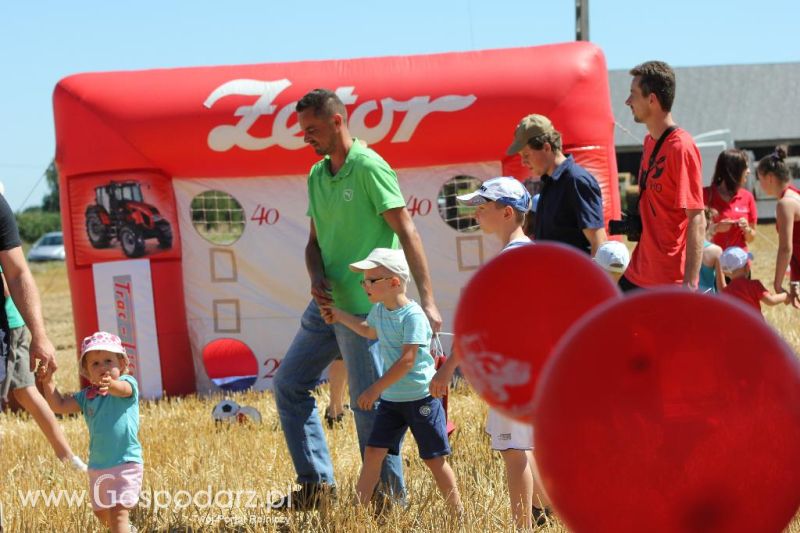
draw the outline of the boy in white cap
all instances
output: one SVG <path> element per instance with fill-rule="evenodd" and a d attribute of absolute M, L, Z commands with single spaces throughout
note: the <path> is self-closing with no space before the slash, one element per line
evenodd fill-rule
<path fill-rule="evenodd" d="M 492 439 L 492 449 L 500 452 L 504 460 L 513 519 L 518 529 L 525 530 L 546 524 L 550 516 L 549 501 L 538 479 L 538 472 L 533 453 L 533 429 L 531 425 L 515 421 L 490 408 L 486 428 Z M 504 246 L 503 251 L 533 243 L 522 231 L 532 205 L 530 194 L 520 182 L 512 177 L 498 177 L 487 180 L 473 193 L 457 196 L 459 202 L 476 207 L 476 217 L 483 232 L 498 237 Z M 431 394 L 436 398 L 445 394 L 459 361 L 458 353 L 454 353 L 437 372 L 430 385 Z"/>
<path fill-rule="evenodd" d="M 399 455 L 403 437 L 409 427 L 417 442 L 420 456 L 433 474 L 438 487 L 454 514 L 459 517 L 463 512 L 454 473 L 445 458 L 450 454 L 445 413 L 440 399 L 431 397 L 428 390 L 430 380 L 435 373 L 434 360 L 430 353 L 432 332 L 429 322 L 420 305 L 407 297 L 406 286 L 410 279 L 410 271 L 403 251 L 398 249 L 376 248 L 363 260 L 350 264 L 350 270 L 363 273 L 362 285 L 370 301 L 373 305 L 365 320 L 332 306 L 322 308 L 326 321 L 341 323 L 358 334 L 369 339 L 378 339 L 384 370 L 384 374 L 358 397 L 358 404 L 361 409 L 370 410 L 380 400 L 374 425 L 365 449 L 362 469 L 356 488 L 360 504 L 367 505 L 372 500 L 386 454 Z"/>
<path fill-rule="evenodd" d="M 750 262 L 753 258 L 752 254 L 739 247 L 728 247 L 720 257 L 720 263 L 722 270 L 731 280 L 722 292 L 739 299 L 752 307 L 761 313 L 761 303 L 771 306 L 789 302 L 789 293 L 771 294 L 760 281 L 750 279 Z"/>
<path fill-rule="evenodd" d="M 92 385 L 76 393 L 64 396 L 56 389 L 53 379 L 53 369 L 50 365 L 45 369 L 40 366 L 37 375 L 43 387 L 46 400 L 55 413 L 66 414 L 83 412 L 90 436 L 88 473 L 93 511 L 100 521 L 113 532 L 127 532 L 131 530 L 129 523 L 129 510 L 138 504 L 143 474 L 142 448 L 138 438 L 139 419 L 138 396 L 138 385 L 134 377 L 129 374 L 129 361 L 119 336 L 101 331 L 83 339 L 79 367 L 81 375 L 90 381 Z"/>
<path fill-rule="evenodd" d="M 593 260 L 610 275 L 615 282 L 618 282 L 628 265 L 630 260 L 630 254 L 627 247 L 621 242 L 610 240 L 605 242 L 599 247 Z"/>

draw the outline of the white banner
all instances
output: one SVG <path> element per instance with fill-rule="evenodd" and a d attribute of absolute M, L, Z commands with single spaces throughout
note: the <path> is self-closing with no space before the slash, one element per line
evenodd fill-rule
<path fill-rule="evenodd" d="M 204 367 L 202 354 L 205 347 L 215 339 L 232 338 L 245 343 L 255 355 L 259 370 L 255 386 L 257 390 L 271 388 L 271 379 L 299 327 L 301 315 L 310 300 L 309 282 L 303 258 L 309 230 L 306 175 L 264 178 L 177 178 L 173 180 L 181 235 L 184 290 L 190 339 L 195 364 L 198 392 L 216 389 Z M 435 296 L 444 318 L 444 331 L 452 331 L 452 318 L 461 289 L 475 269 L 499 251 L 499 243 L 484 237 L 480 231 L 460 232 L 448 225 L 440 214 L 440 189 L 455 176 L 468 175 L 484 180 L 499 175 L 500 163 L 485 163 L 399 170 L 398 174 L 401 187 L 427 253 Z M 242 207 L 245 221 L 243 233 L 234 243 L 211 242 L 197 230 L 205 227 L 192 212 L 192 200 L 206 191 L 221 191 L 234 197 Z M 412 286 L 411 295 L 416 299 L 416 289 Z"/>
<path fill-rule="evenodd" d="M 93 273 L 98 323 L 100 330 L 117 334 L 121 339 L 132 365 L 132 373 L 138 382 L 141 397 L 147 399 L 161 398 L 163 392 L 154 308 L 150 264 L 148 259 L 137 259 L 93 264 Z"/>

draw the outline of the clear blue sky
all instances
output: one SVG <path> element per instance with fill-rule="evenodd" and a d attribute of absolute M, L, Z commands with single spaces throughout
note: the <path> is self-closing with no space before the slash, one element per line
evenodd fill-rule
<path fill-rule="evenodd" d="M 55 146 L 51 97 L 55 84 L 65 76 L 80 72 L 226 64 L 241 64 L 471 50 L 545 44 L 574 40 L 574 0 L 406 0 L 402 2 L 351 0 L 337 8 L 333 2 L 288 2 L 241 0 L 234 2 L 143 0 L 124 2 L 109 0 L 0 0 L 0 63 L 3 72 L 0 87 L 0 179 L 5 185 L 7 198 L 13 209 L 21 209 L 24 198 L 33 191 L 26 205 L 38 205 L 47 189 L 43 181 L 33 188 L 54 155 Z M 653 2 L 626 0 L 590 0 L 590 39 L 604 50 L 610 69 L 623 69 L 645 60 L 660 59 L 681 66 L 800 61 L 800 39 L 796 30 L 800 15 L 800 0 L 673 0 Z"/>

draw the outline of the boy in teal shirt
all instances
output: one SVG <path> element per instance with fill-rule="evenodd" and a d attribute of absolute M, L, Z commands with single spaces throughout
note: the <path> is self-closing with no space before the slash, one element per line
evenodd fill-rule
<path fill-rule="evenodd" d="M 379 478 L 382 463 L 387 454 L 399 456 L 401 441 L 409 428 L 417 441 L 420 456 L 434 475 L 438 487 L 455 515 L 460 516 L 463 510 L 454 474 L 446 459 L 450 452 L 446 427 L 446 418 L 440 399 L 431 397 L 428 392 L 429 383 L 435 373 L 434 362 L 429 350 L 432 333 L 428 320 L 421 307 L 406 296 L 406 286 L 411 278 L 403 250 L 376 247 L 365 260 L 350 264 L 351 271 L 363 273 L 361 285 L 373 306 L 365 320 L 333 306 L 323 307 L 323 317 L 332 322 L 339 322 L 365 338 L 378 340 L 384 367 L 384 374 L 358 397 L 360 409 L 370 410 L 380 398 L 374 425 L 366 446 L 361 473 L 356 487 L 360 503 L 365 506 L 370 503 Z"/>

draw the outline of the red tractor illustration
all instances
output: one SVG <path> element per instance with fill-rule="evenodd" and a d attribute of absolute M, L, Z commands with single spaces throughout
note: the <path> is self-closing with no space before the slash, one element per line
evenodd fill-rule
<path fill-rule="evenodd" d="M 141 257 L 145 251 L 145 239 L 157 238 L 160 248 L 166 249 L 171 248 L 173 238 L 170 223 L 161 216 L 157 208 L 144 202 L 140 184 L 135 181 L 127 181 L 119 182 L 111 181 L 108 185 L 95 187 L 96 203 L 87 207 L 85 213 L 86 230 L 90 242 L 95 249 L 108 248 L 115 237 L 120 243 L 123 251 L 128 258 Z"/>

